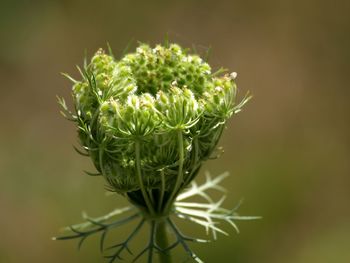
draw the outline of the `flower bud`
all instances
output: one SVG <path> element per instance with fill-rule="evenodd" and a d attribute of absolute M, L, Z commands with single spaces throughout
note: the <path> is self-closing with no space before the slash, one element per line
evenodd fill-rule
<path fill-rule="evenodd" d="M 80 82 L 76 82 L 73 87 L 73 94 L 77 115 L 82 117 L 77 123 L 79 127 L 81 143 L 88 150 L 95 165 L 105 178 L 112 190 L 122 193 L 136 192 L 143 187 L 150 191 L 159 189 L 165 186 L 169 191 L 176 186 L 185 187 L 195 177 L 201 164 L 208 159 L 216 147 L 226 121 L 234 112 L 234 102 L 236 95 L 236 86 L 232 76 L 214 77 L 208 64 L 197 55 L 190 55 L 177 44 L 171 44 L 167 47 L 159 45 L 153 48 L 143 43 L 132 53 L 125 56 L 118 61 L 106 54 L 100 49 L 93 57 L 86 71 L 86 77 Z M 141 173 L 142 182 L 136 177 Z M 178 182 L 180 172 L 182 181 Z"/>

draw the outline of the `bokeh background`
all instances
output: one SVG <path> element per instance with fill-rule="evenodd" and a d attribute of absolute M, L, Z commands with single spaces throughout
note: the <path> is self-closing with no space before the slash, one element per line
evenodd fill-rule
<path fill-rule="evenodd" d="M 222 66 L 238 72 L 238 83 L 242 97 L 248 89 L 255 97 L 241 113 L 231 120 L 220 144 L 225 147 L 225 154 L 218 160 L 209 163 L 203 168 L 215 175 L 230 170 L 231 176 L 224 184 L 230 191 L 225 206 L 234 206 L 241 198 L 245 200 L 240 210 L 243 215 L 261 215 L 263 220 L 239 223 L 241 233 L 220 237 L 218 241 L 204 246 L 192 246 L 205 262 L 276 263 L 309 263 L 350 262 L 350 125 L 349 110 L 350 28 L 350 1 L 299 0 L 227 1 L 186 0 L 170 1 L 100 0 L 60 0 L 0 0 L 0 7 L 0 220 L 0 263 L 39 262 L 103 262 L 97 246 L 98 238 L 88 241 L 78 254 L 75 249 L 76 242 L 54 242 L 49 239 L 58 233 L 61 226 L 79 222 L 82 209 L 94 216 L 102 215 L 115 207 L 127 204 L 121 197 L 106 196 L 102 178 L 88 177 L 81 170 L 93 170 L 90 160 L 76 154 L 71 146 L 77 142 L 75 127 L 60 116 L 55 96 L 60 95 L 70 99 L 70 83 L 59 74 L 63 71 L 78 77 L 75 65 L 82 65 L 85 49 L 89 57 L 108 41 L 116 54 L 120 54 L 130 41 L 133 48 L 136 40 L 154 44 L 162 42 L 166 36 L 186 47 L 196 46 L 200 52 L 212 47 L 210 61 L 214 67 Z M 184 230 L 188 233 L 203 233 L 185 223 Z M 112 236 L 117 239 L 126 234 L 128 227 Z"/>

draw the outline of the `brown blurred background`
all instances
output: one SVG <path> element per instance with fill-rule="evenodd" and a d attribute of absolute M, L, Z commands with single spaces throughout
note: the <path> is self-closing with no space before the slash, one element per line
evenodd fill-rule
<path fill-rule="evenodd" d="M 206 262 L 273 263 L 309 263 L 350 262 L 350 121 L 349 117 L 350 21 L 350 1 L 299 0 L 231 1 L 180 0 L 176 1 L 92 0 L 69 1 L 1 0 L 0 5 L 0 181 L 0 262 L 9 263 L 35 262 L 103 262 L 97 246 L 98 238 L 88 241 L 78 254 L 75 249 L 76 242 L 54 242 L 49 239 L 58 233 L 61 226 L 79 222 L 82 209 L 94 216 L 102 215 L 115 207 L 126 205 L 121 197 L 106 197 L 102 178 L 88 177 L 81 170 L 93 170 L 89 160 L 77 155 L 70 145 L 76 144 L 75 127 L 60 116 L 55 96 L 59 94 L 70 100 L 70 83 L 59 74 L 63 71 L 79 77 L 74 65 L 82 64 L 85 48 L 89 56 L 99 47 L 105 47 L 108 40 L 115 54 L 120 54 L 131 39 L 155 44 L 163 41 L 167 33 L 170 39 L 188 48 L 195 44 L 200 51 L 212 46 L 210 63 L 215 67 L 222 66 L 238 72 L 238 83 L 242 95 L 249 90 L 254 94 L 254 98 L 241 113 L 231 120 L 221 142 L 225 147 L 225 153 L 219 160 L 208 163 L 204 169 L 215 175 L 227 170 L 232 173 L 225 183 L 230 192 L 225 206 L 234 206 L 243 196 L 245 201 L 240 210 L 243 215 L 262 215 L 264 220 L 238 223 L 242 232 L 238 235 L 233 231 L 230 237 L 221 236 L 217 242 L 193 247 Z M 194 232 L 191 227 L 184 223 L 186 233 Z M 117 230 L 114 239 L 126 234 Z"/>

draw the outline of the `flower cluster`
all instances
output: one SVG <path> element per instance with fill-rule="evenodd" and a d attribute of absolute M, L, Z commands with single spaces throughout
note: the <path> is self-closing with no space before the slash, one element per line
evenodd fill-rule
<path fill-rule="evenodd" d="M 228 75 L 217 77 L 212 72 L 210 66 L 197 55 L 190 55 L 178 45 L 172 44 L 166 47 L 158 45 L 154 48 L 144 44 L 137 48 L 135 53 L 128 54 L 118 61 L 101 49 L 94 55 L 84 71 L 82 80 L 74 83 L 73 90 L 80 139 L 83 146 L 89 153 L 97 169 L 106 179 L 113 190 L 120 193 L 136 191 L 144 187 L 148 190 L 159 189 L 164 185 L 166 191 L 175 187 L 177 192 L 187 185 L 196 175 L 202 163 L 210 157 L 218 142 L 226 121 L 241 105 L 235 107 L 236 87 L 234 79 Z"/>
<path fill-rule="evenodd" d="M 201 225 L 216 238 L 217 233 L 227 233 L 217 226 L 217 221 L 225 221 L 237 229 L 235 221 L 256 219 L 258 217 L 241 217 L 236 212 L 237 208 L 230 210 L 221 207 L 224 197 L 215 203 L 206 191 L 223 189 L 219 184 L 226 174 L 213 179 L 207 175 L 205 184 L 198 186 L 194 180 L 204 162 L 212 157 L 227 121 L 232 115 L 240 111 L 242 106 L 249 100 L 248 96 L 239 103 L 235 103 L 237 92 L 235 80 L 236 73 L 227 74 L 220 76 L 221 70 L 214 72 L 206 61 L 175 44 L 163 46 L 158 45 L 153 48 L 142 43 L 134 53 L 128 54 L 117 61 L 112 54 L 107 54 L 101 49 L 96 52 L 89 63 L 85 63 L 84 68 L 81 72 L 82 80 L 77 81 L 66 75 L 73 83 L 73 97 L 75 113 L 69 111 L 63 99 L 59 100 L 67 116 L 77 124 L 81 145 L 85 152 L 77 151 L 82 154 L 90 156 L 98 172 L 96 175 L 102 175 L 107 182 L 109 190 L 125 195 L 134 206 L 122 209 L 118 209 L 103 217 L 93 218 L 83 215 L 87 222 L 69 227 L 73 234 L 54 238 L 58 240 L 80 239 L 79 246 L 89 235 L 101 233 L 101 250 L 104 250 L 105 237 L 108 231 L 136 219 L 140 219 L 139 224 L 125 241 L 111 247 L 115 251 L 107 257 L 112 262 L 122 258 L 120 254 L 130 251 L 129 244 L 148 220 L 150 224 L 149 244 L 135 257 L 133 262 L 148 252 L 148 263 L 152 262 L 154 251 L 159 252 L 160 262 L 170 262 L 169 250 L 181 245 L 189 256 L 198 262 L 202 262 L 187 245 L 187 241 L 206 242 L 205 240 L 191 238 L 181 233 L 171 219 L 172 215 Z M 136 210 L 133 214 L 120 220 L 111 222 L 111 218 L 122 213 Z M 196 203 L 183 201 L 194 196 L 199 196 L 205 199 L 206 203 Z M 174 235 L 170 244 L 167 239 L 167 227 Z"/>

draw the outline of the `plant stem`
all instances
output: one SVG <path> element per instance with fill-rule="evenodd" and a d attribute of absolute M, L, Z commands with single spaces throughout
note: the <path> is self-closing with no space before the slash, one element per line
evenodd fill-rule
<path fill-rule="evenodd" d="M 167 228 L 167 223 L 165 220 L 161 220 L 156 223 L 156 244 L 162 249 L 166 249 L 169 245 L 168 236 L 166 226 Z M 159 252 L 159 262 L 162 263 L 171 263 L 172 261 L 171 256 L 169 251 Z"/>
<path fill-rule="evenodd" d="M 142 194 L 147 207 L 150 214 L 153 215 L 154 215 L 155 212 L 148 195 L 145 188 L 143 181 L 141 167 L 140 147 L 140 143 L 139 141 L 135 141 L 135 154 L 136 168 L 137 176 Z"/>
<path fill-rule="evenodd" d="M 183 168 L 184 158 L 183 139 L 183 133 L 180 129 L 178 132 L 177 130 L 178 140 L 178 151 L 179 155 L 178 166 L 178 173 L 174 187 L 172 192 L 167 202 L 165 209 L 165 213 L 168 214 L 174 201 L 175 201 L 176 195 L 178 192 L 182 183 L 183 183 Z"/>
<path fill-rule="evenodd" d="M 160 172 L 161 178 L 161 186 L 159 199 L 158 204 L 158 212 L 161 212 L 163 205 L 164 196 L 165 192 L 165 178 L 164 171 L 163 168 Z"/>

